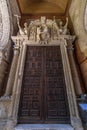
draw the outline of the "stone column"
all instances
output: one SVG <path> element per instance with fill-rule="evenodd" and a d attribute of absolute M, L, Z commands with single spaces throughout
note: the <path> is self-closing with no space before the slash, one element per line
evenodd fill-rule
<path fill-rule="evenodd" d="M 75 91 L 77 95 L 79 95 L 83 94 L 83 92 L 81 86 L 79 77 L 76 66 L 74 59 L 73 54 L 74 49 L 72 44 L 72 40 L 69 40 L 68 43 L 68 54 L 71 68 L 72 76 L 74 84 Z"/>
<path fill-rule="evenodd" d="M 7 97 L 11 96 L 13 88 L 15 76 L 17 66 L 18 60 L 20 49 L 20 41 L 18 40 L 16 40 L 14 44 L 14 54 L 11 67 L 9 76 L 6 89 L 4 96 Z"/>
<path fill-rule="evenodd" d="M 26 56 L 27 45 L 25 44 L 24 43 L 21 49 L 20 55 L 17 68 L 15 81 L 14 86 L 12 100 L 12 107 L 11 114 L 9 114 L 13 117 L 17 118 L 18 114 L 19 101 L 21 92 L 22 79 L 23 77 L 24 67 L 25 63 L 24 65 L 25 62 Z"/>
<path fill-rule="evenodd" d="M 67 52 L 67 43 L 65 39 L 63 39 L 63 43 L 61 43 L 60 48 L 61 46 L 61 51 L 62 57 L 63 61 L 62 59 L 64 72 L 65 77 L 66 87 L 68 100 L 70 113 L 71 125 L 73 126 L 74 130 L 83 130 L 83 129 L 80 117 L 79 116 L 77 105 L 76 100 L 76 96 L 75 95 L 73 82 L 71 72 L 70 65 Z"/>

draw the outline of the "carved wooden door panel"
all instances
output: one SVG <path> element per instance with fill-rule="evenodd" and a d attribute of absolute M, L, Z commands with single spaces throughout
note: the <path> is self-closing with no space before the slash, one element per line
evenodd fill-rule
<path fill-rule="evenodd" d="M 46 114 L 45 113 L 46 119 L 44 120 L 49 122 L 63 123 L 69 123 L 69 112 L 67 98 L 66 91 L 66 87 L 64 77 L 63 67 L 61 54 L 60 47 L 58 46 L 54 46 L 52 47 L 50 46 L 46 48 L 45 59 L 45 106 L 46 104 L 45 108 Z"/>
<path fill-rule="evenodd" d="M 27 49 L 25 65 L 24 72 L 23 80 L 22 85 L 21 96 L 20 100 L 19 115 L 19 119 L 18 119 L 20 123 L 27 123 L 32 121 L 33 122 L 38 121 L 42 121 L 43 115 L 42 117 L 43 111 L 42 113 L 43 107 L 43 102 L 42 104 L 43 99 L 42 98 L 43 92 L 42 88 L 43 84 L 43 48 L 41 47 L 37 48 L 39 47 L 28 47 Z"/>
<path fill-rule="evenodd" d="M 60 48 L 59 46 L 46 46 L 48 47 L 42 46 L 28 46 L 27 49 L 25 64 L 24 71 L 23 80 L 22 84 L 20 102 L 19 106 L 18 119 L 18 123 L 69 123 L 70 121 L 69 116 L 69 112 L 67 99 L 65 82 L 64 77 L 63 67 L 62 63 L 62 59 L 61 55 Z"/>

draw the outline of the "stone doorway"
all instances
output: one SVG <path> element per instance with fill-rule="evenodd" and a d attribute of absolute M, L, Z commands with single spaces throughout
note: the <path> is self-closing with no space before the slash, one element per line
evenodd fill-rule
<path fill-rule="evenodd" d="M 25 61 L 24 72 L 22 83 L 21 93 L 19 106 L 18 119 L 18 123 L 24 124 L 33 123 L 47 123 L 68 124 L 70 123 L 70 119 L 68 102 L 67 97 L 66 90 L 66 86 L 65 82 L 63 69 L 62 58 L 61 53 L 60 46 L 27 46 L 26 59 Z"/>

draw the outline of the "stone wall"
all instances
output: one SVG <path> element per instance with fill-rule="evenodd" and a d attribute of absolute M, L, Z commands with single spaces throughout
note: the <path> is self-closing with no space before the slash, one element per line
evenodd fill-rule
<path fill-rule="evenodd" d="M 2 95 L 1 92 L 2 94 L 1 90 L 3 89 L 3 83 L 5 80 L 6 75 L 8 72 L 7 70 L 10 63 L 11 52 L 11 48 L 12 44 L 11 35 L 15 35 L 16 34 L 18 29 L 17 30 L 16 19 L 14 16 L 14 14 L 16 14 L 20 15 L 16 1 L 17 0 L 0 0 L 0 95 Z"/>
<path fill-rule="evenodd" d="M 86 27 L 87 29 L 86 24 L 87 24 L 86 21 L 87 21 L 86 18 L 87 16 L 86 15 L 87 13 L 85 11 L 87 10 L 86 7 L 86 0 L 72 0 L 72 3 L 69 11 L 70 15 L 73 25 L 75 32 L 76 35 L 78 40 L 75 47 L 76 47 L 76 49 L 77 53 L 76 51 L 78 61 L 80 68 L 82 76 L 85 86 L 85 89 L 87 93 L 87 34 Z"/>
<path fill-rule="evenodd" d="M 84 54 L 86 57 L 87 55 L 87 32 L 85 31 L 84 20 L 85 10 L 86 4 L 86 0 L 72 0 L 71 6 L 69 11 L 70 15 L 74 28 L 76 36 L 77 36 L 79 45 L 81 50 Z"/>

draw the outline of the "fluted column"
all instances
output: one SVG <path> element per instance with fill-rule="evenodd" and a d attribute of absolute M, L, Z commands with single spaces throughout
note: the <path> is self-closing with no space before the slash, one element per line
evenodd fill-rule
<path fill-rule="evenodd" d="M 6 97 L 11 96 L 13 88 L 15 76 L 17 66 L 18 60 L 20 49 L 20 40 L 16 40 L 14 44 L 14 54 L 11 67 L 9 76 L 6 89 L 4 96 Z"/>
<path fill-rule="evenodd" d="M 83 93 L 81 86 L 79 77 L 76 66 L 74 59 L 73 54 L 74 49 L 72 43 L 72 39 L 68 41 L 68 54 L 71 68 L 73 80 L 74 82 L 74 86 L 76 94 L 79 95 Z"/>

